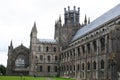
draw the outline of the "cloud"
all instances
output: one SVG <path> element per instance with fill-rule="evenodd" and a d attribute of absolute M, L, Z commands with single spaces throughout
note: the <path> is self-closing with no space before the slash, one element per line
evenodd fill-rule
<path fill-rule="evenodd" d="M 120 2 L 120 0 L 0 0 L 0 45 L 0 56 L 4 56 L 5 57 L 4 60 L 2 58 L 4 57 L 0 57 L 0 64 L 5 62 L 6 64 L 7 58 L 7 50 L 11 40 L 13 41 L 13 46 L 16 47 L 21 44 L 21 41 L 25 46 L 29 47 L 30 33 L 33 26 L 34 21 L 36 21 L 37 25 L 38 33 L 38 38 L 50 38 L 50 39 L 54 37 L 54 28 L 55 20 L 58 19 L 60 14 L 61 14 L 62 20 L 63 23 L 64 21 L 64 8 L 68 6 L 70 6 L 71 9 L 73 9 L 73 6 L 80 7 L 80 21 L 82 24 L 84 17 L 84 15 L 87 14 L 87 16 L 91 18 L 91 20 L 93 20 L 98 17 L 105 12 L 116 5 Z"/>

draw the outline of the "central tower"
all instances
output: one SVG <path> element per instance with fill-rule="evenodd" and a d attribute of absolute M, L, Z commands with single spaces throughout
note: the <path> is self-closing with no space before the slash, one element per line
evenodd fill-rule
<path fill-rule="evenodd" d="M 55 38 L 61 46 L 65 48 L 66 46 L 67 48 L 67 46 L 71 41 L 78 29 L 80 29 L 79 16 L 80 9 L 79 7 L 76 11 L 76 7 L 74 5 L 73 10 L 70 10 L 70 8 L 68 5 L 68 9 L 64 8 L 64 23 L 62 26 L 62 21 L 60 16 L 58 20 L 55 24 Z"/>
<path fill-rule="evenodd" d="M 68 9 L 67 11 L 65 7 L 64 10 L 64 19 L 65 23 L 64 21 L 65 26 L 68 25 L 75 25 L 79 24 L 79 15 L 80 9 L 79 7 L 77 12 L 75 5 L 73 8 L 73 10 L 70 10 L 70 7 L 68 5 Z"/>

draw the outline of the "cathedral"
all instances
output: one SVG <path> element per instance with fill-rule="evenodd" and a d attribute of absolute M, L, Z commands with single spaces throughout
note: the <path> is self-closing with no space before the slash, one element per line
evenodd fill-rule
<path fill-rule="evenodd" d="M 64 8 L 64 23 L 62 24 L 61 16 L 55 23 L 55 31 L 54 38 L 53 40 L 49 39 L 38 39 L 37 36 L 37 26 L 35 22 L 33 26 L 30 35 L 30 46 L 31 47 L 27 48 L 22 44 L 15 48 L 13 47 L 12 42 L 12 40 L 10 46 L 8 46 L 8 50 L 7 71 L 7 75 L 20 75 L 41 76 L 57 76 L 70 78 L 74 78 L 78 80 L 116 80 L 119 75 L 120 69 L 120 65 L 119 61 L 120 57 L 120 4 L 118 4 L 118 5 L 108 11 L 99 17 L 94 20 L 94 21 L 90 22 L 90 19 L 85 16 L 85 18 L 84 23 L 80 24 L 80 8 L 73 7 L 73 9 L 70 9 L 69 5 L 68 8 Z"/>

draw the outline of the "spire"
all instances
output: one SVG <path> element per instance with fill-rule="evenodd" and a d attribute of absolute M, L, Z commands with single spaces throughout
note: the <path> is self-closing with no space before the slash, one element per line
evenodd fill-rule
<path fill-rule="evenodd" d="M 74 11 L 76 11 L 76 6 L 72 7 L 74 8 Z"/>
<path fill-rule="evenodd" d="M 70 11 L 70 6 L 68 6 L 68 11 Z"/>
<path fill-rule="evenodd" d="M 61 22 L 61 15 L 59 15 L 59 22 Z"/>
<path fill-rule="evenodd" d="M 90 16 L 88 19 L 88 25 L 90 22 Z"/>
<path fill-rule="evenodd" d="M 13 46 L 12 41 L 11 39 L 10 45 L 9 48 L 8 46 L 9 50 L 13 50 Z"/>
<path fill-rule="evenodd" d="M 61 21 L 61 15 L 59 15 L 59 21 Z"/>
<path fill-rule="evenodd" d="M 21 42 L 21 46 L 23 46 L 23 42 Z"/>
<path fill-rule="evenodd" d="M 32 29 L 32 32 L 37 32 L 36 23 L 35 21 Z"/>
<path fill-rule="evenodd" d="M 85 13 L 85 15 L 84 24 L 87 25 L 87 17 Z"/>

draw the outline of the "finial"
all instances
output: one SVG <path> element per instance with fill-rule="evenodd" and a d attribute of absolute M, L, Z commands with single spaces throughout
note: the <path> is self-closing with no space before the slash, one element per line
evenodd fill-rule
<path fill-rule="evenodd" d="M 61 23 L 61 15 L 59 15 L 59 20 Z"/>
<path fill-rule="evenodd" d="M 90 22 L 90 16 L 88 19 L 88 25 Z"/>
<path fill-rule="evenodd" d="M 11 50 L 13 50 L 13 46 L 12 41 L 11 39 L 10 46 L 8 48 Z"/>
<path fill-rule="evenodd" d="M 74 6 L 74 12 L 76 10 L 76 6 Z"/>
<path fill-rule="evenodd" d="M 78 13 L 80 11 L 80 7 L 78 7 Z"/>
<path fill-rule="evenodd" d="M 13 46 L 12 41 L 12 39 L 10 44 L 11 48 Z"/>
<path fill-rule="evenodd" d="M 36 22 L 34 20 L 34 26 L 36 26 Z"/>
<path fill-rule="evenodd" d="M 64 8 L 64 12 L 66 12 L 66 8 Z"/>
<path fill-rule="evenodd" d="M 57 20 L 55 20 L 55 26 L 57 24 Z"/>
<path fill-rule="evenodd" d="M 23 43 L 21 41 L 21 46 L 23 46 Z"/>
<path fill-rule="evenodd" d="M 37 32 L 36 23 L 35 21 L 32 29 L 32 32 Z"/>
<path fill-rule="evenodd" d="M 70 11 L 70 6 L 68 6 L 68 11 Z"/>
<path fill-rule="evenodd" d="M 85 13 L 85 15 L 84 24 L 87 25 L 87 17 Z"/>

